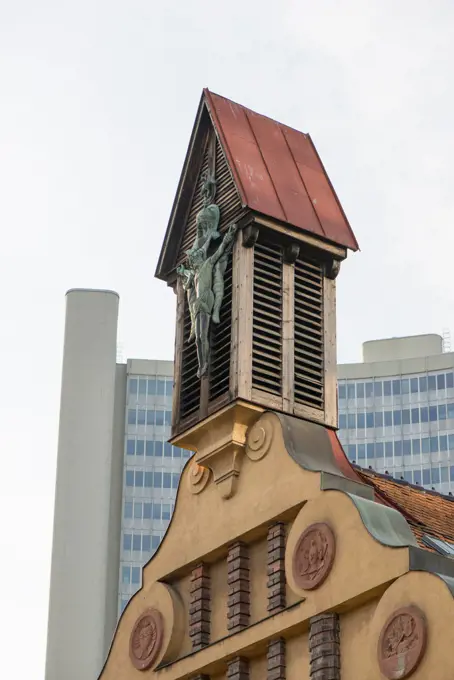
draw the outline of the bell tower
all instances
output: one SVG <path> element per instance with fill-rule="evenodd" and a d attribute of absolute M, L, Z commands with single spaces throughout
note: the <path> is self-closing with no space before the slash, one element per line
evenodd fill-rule
<path fill-rule="evenodd" d="M 226 409 L 252 413 L 271 409 L 333 428 L 337 428 L 336 357 L 336 277 L 348 249 L 358 250 L 357 242 L 309 135 L 297 131 L 204 90 L 155 276 L 173 286 L 177 297 L 173 423 L 173 440 L 191 449 L 195 430 L 206 420 L 212 429 L 216 413 L 223 420 Z"/>

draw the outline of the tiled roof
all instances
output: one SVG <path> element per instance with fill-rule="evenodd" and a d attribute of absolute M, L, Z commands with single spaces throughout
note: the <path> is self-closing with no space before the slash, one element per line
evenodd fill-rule
<path fill-rule="evenodd" d="M 284 222 L 354 251 L 358 250 L 358 244 L 316 150 L 309 135 L 302 133 L 205 89 L 204 97 L 228 161 L 244 206 L 270 217 Z"/>
<path fill-rule="evenodd" d="M 423 534 L 428 534 L 440 539 L 450 542 L 454 542 L 454 497 L 449 496 L 414 485 L 402 480 L 397 480 L 388 475 L 381 474 L 369 469 L 365 469 L 358 466 L 353 466 L 364 482 L 373 487 L 376 494 L 376 500 L 389 504 L 401 512 L 405 516 L 411 527 L 419 544 L 427 549 L 422 540 Z"/>

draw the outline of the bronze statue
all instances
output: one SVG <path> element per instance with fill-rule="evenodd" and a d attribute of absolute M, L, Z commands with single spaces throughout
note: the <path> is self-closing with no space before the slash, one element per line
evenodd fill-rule
<path fill-rule="evenodd" d="M 197 234 L 192 248 L 186 252 L 187 258 L 187 266 L 182 265 L 177 268 L 177 274 L 181 277 L 184 290 L 186 291 L 191 320 L 191 329 L 188 341 L 196 340 L 199 369 L 197 374 L 199 378 L 207 373 L 209 364 L 210 345 L 209 340 L 210 320 L 217 325 L 220 321 L 220 310 L 224 293 L 224 277 L 228 261 L 229 252 L 237 229 L 236 225 L 231 225 L 224 238 L 214 253 L 208 255 L 212 242 L 221 238 L 218 229 L 220 217 L 219 207 L 213 203 L 215 194 L 216 183 L 213 175 L 209 171 L 202 188 L 203 206 L 196 218 Z"/>

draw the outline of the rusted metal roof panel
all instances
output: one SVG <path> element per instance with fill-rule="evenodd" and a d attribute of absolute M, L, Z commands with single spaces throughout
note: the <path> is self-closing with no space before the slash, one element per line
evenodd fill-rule
<path fill-rule="evenodd" d="M 205 90 L 205 99 L 228 160 L 244 205 L 259 212 L 353 250 L 359 249 L 356 240 L 310 137 L 224 98 Z"/>
<path fill-rule="evenodd" d="M 212 104 L 209 108 L 220 136 L 224 149 L 237 183 L 243 203 L 253 209 L 276 217 L 281 220 L 285 220 L 285 215 L 280 209 L 270 176 L 264 163 L 262 155 L 256 141 L 247 117 L 244 107 L 222 97 L 208 93 L 208 101 Z"/>
<path fill-rule="evenodd" d="M 320 223 L 308 196 L 301 177 L 295 170 L 295 164 L 281 127 L 277 122 L 249 111 L 246 114 L 254 134 L 255 139 L 263 158 L 268 173 L 271 179 L 276 197 L 277 206 L 281 209 L 287 222 L 297 225 L 305 224 L 308 231 L 324 236 Z"/>

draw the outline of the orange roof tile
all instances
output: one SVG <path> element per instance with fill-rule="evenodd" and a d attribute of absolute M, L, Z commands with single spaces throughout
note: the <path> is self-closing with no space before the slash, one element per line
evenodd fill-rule
<path fill-rule="evenodd" d="M 422 542 L 422 535 L 427 534 L 443 540 L 454 542 L 454 497 L 448 496 L 416 486 L 402 480 L 397 480 L 387 475 L 383 475 L 371 470 L 353 466 L 364 482 L 373 487 L 378 499 L 391 505 L 404 514 L 421 546 L 427 549 L 426 545 Z"/>

